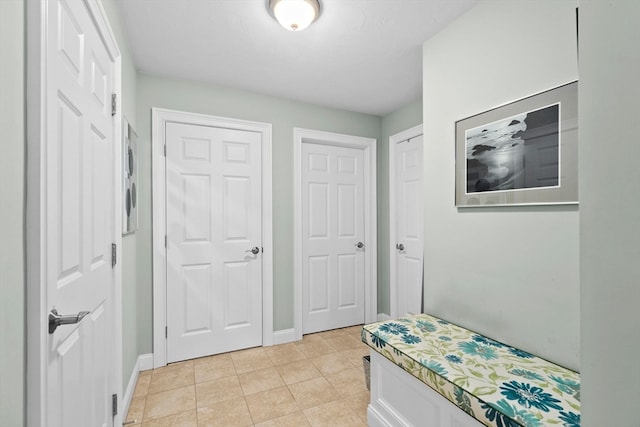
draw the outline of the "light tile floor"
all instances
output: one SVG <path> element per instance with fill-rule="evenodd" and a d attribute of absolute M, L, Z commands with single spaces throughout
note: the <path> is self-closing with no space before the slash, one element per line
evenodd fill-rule
<path fill-rule="evenodd" d="M 261 347 L 176 363 L 154 370 L 140 373 L 126 420 L 135 421 L 134 426 L 153 427 L 254 426 L 259 427 L 284 426 L 301 427 L 306 426 L 359 427 L 366 426 L 366 411 L 369 400 L 362 363 L 362 356 L 369 354 L 368 347 L 360 341 L 360 325 L 303 336 L 302 341 L 270 347 Z"/>

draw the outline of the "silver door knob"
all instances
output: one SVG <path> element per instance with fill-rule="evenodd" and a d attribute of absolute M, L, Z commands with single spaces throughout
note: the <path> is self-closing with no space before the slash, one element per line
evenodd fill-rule
<path fill-rule="evenodd" d="M 396 245 L 396 249 L 398 249 L 400 251 L 404 251 L 405 248 L 403 244 L 401 243 L 397 243 Z"/>
<path fill-rule="evenodd" d="M 49 334 L 53 334 L 59 325 L 66 325 L 79 323 L 82 319 L 90 313 L 90 311 L 82 311 L 75 315 L 59 315 L 55 308 L 50 311 L 48 324 L 49 328 Z"/>
<path fill-rule="evenodd" d="M 249 253 L 249 252 L 255 255 L 257 255 L 260 251 L 260 250 L 257 246 L 252 248 L 249 250 L 244 251 L 247 253 Z"/>
<path fill-rule="evenodd" d="M 355 247 L 359 249 L 360 249 L 364 248 L 364 244 L 363 242 L 359 242 L 355 244 Z"/>

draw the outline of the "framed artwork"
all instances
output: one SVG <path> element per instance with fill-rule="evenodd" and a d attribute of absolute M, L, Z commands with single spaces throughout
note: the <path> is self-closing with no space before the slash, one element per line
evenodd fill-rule
<path fill-rule="evenodd" d="M 457 207 L 568 204 L 578 204 L 578 120 L 577 81 L 525 98 L 461 120 L 456 122 L 455 148 L 455 203 Z"/>
<path fill-rule="evenodd" d="M 137 184 L 138 170 L 137 147 L 137 135 L 126 119 L 123 119 L 123 165 L 122 169 L 123 175 L 123 206 L 122 233 L 127 234 L 135 232 L 138 226 L 138 192 Z"/>

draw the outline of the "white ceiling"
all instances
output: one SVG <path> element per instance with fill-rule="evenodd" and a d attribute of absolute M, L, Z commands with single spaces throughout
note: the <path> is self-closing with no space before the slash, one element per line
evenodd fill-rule
<path fill-rule="evenodd" d="M 139 71 L 151 74 L 205 82 L 336 108 L 382 116 L 420 97 L 422 88 L 422 43 L 474 5 L 478 0 L 321 0 L 321 17 L 306 30 L 299 32 L 290 32 L 279 26 L 267 11 L 267 0 L 117 0 L 136 66 Z"/>

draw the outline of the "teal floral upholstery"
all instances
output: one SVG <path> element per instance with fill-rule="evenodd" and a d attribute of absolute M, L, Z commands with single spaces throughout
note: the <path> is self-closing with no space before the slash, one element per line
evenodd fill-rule
<path fill-rule="evenodd" d="M 559 426 L 580 427 L 580 379 L 579 374 L 523 351 L 493 340 L 433 316 L 421 314 L 393 320 L 365 325 L 362 330 L 362 340 L 374 350 L 429 386 L 461 409 L 487 426 L 508 427 L 524 426 L 529 427 Z"/>

